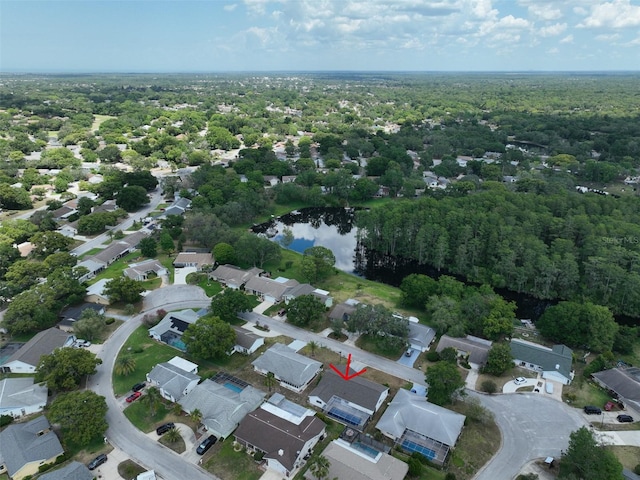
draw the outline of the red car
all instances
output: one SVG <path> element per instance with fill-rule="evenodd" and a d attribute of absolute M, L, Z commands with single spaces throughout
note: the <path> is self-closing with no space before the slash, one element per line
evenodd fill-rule
<path fill-rule="evenodd" d="M 142 393 L 138 391 L 133 393 L 126 398 L 126 402 L 129 403 L 133 402 L 134 401 L 139 398 L 142 394 Z"/>

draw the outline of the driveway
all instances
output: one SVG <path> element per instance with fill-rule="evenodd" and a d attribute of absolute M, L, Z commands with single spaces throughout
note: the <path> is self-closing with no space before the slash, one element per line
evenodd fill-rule
<path fill-rule="evenodd" d="M 525 383 L 519 384 L 515 384 L 515 381 L 510 381 L 506 383 L 503 387 L 503 393 L 515 393 L 519 389 L 525 387 L 531 387 L 531 386 L 535 387 L 538 382 L 538 378 L 526 378 Z"/>
<path fill-rule="evenodd" d="M 210 306 L 211 300 L 199 286 L 189 285 L 172 285 L 163 288 L 150 291 L 143 299 L 143 310 L 153 310 L 162 308 L 167 311 L 177 309 L 170 304 L 181 303 L 186 303 L 189 305 L 184 308 L 191 308 L 191 303 L 198 303 L 198 306 Z"/>
<path fill-rule="evenodd" d="M 414 364 L 418 357 L 420 353 L 418 350 L 412 348 L 411 350 L 410 348 L 411 354 L 412 355 L 408 356 L 404 353 L 402 355 L 397 361 L 399 364 L 404 365 L 409 367 L 413 367 Z"/>
<path fill-rule="evenodd" d="M 184 267 L 180 268 L 175 268 L 174 273 L 174 285 L 187 285 L 186 278 L 190 273 L 195 273 L 198 269 L 195 267 Z"/>

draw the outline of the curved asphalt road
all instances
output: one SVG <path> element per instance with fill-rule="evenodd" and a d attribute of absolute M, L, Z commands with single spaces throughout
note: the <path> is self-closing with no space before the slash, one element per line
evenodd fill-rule
<path fill-rule="evenodd" d="M 98 367 L 98 372 L 89 379 L 88 388 L 105 397 L 107 402 L 108 410 L 106 419 L 109 425 L 106 436 L 110 443 L 123 451 L 138 463 L 152 469 L 165 480 L 209 480 L 217 478 L 198 466 L 185 460 L 176 453 L 148 437 L 131 424 L 125 416 L 113 392 L 111 379 L 114 362 L 121 347 L 134 330 L 140 325 L 143 313 L 123 323 L 105 343 L 98 357 L 102 359 L 103 364 Z M 185 298 L 179 301 L 171 300 L 171 286 L 162 290 L 167 301 L 162 307 L 167 311 L 195 307 L 207 307 L 210 303 L 210 299 L 204 300 L 189 300 Z M 185 288 L 179 290 L 181 296 L 185 294 Z"/>

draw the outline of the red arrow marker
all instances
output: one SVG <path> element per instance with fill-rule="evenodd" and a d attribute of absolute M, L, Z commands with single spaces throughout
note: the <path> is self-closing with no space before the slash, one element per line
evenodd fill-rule
<path fill-rule="evenodd" d="M 366 372 L 366 368 L 364 368 L 358 372 L 352 373 L 354 374 L 349 375 L 349 372 L 351 360 L 351 354 L 349 354 L 348 357 L 347 362 L 346 369 L 344 374 L 340 371 L 332 364 L 330 364 L 330 367 L 341 377 L 345 380 L 350 380 Z"/>

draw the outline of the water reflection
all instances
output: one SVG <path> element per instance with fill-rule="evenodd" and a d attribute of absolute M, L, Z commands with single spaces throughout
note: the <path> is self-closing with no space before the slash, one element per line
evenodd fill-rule
<path fill-rule="evenodd" d="M 324 246 L 332 251 L 336 259 L 335 267 L 348 273 L 355 273 L 355 258 L 357 242 L 357 228 L 353 228 L 354 214 L 353 209 L 335 208 L 307 208 L 300 211 L 295 211 L 266 223 L 253 228 L 254 233 L 262 233 L 272 240 L 283 243 L 285 227 L 290 230 L 294 239 L 286 248 L 302 253 L 308 248 L 314 246 Z"/>

